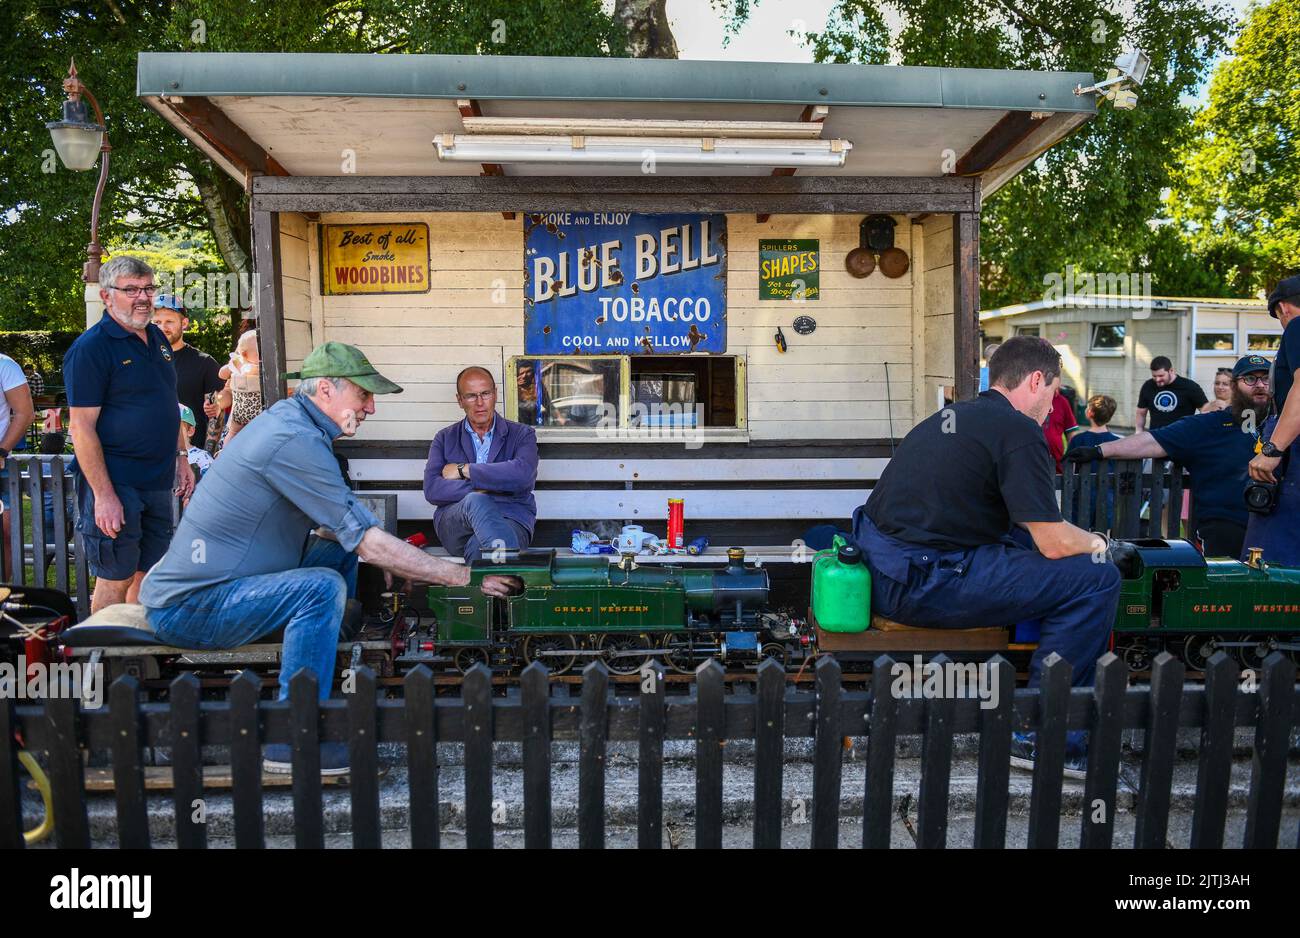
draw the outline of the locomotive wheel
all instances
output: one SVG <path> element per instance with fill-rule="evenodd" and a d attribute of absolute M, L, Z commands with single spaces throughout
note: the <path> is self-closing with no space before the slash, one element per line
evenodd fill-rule
<path fill-rule="evenodd" d="M 488 654 L 485 649 L 470 647 L 459 649 L 455 655 L 454 662 L 456 667 L 462 674 L 467 672 L 476 664 L 489 664 Z"/>
<path fill-rule="evenodd" d="M 787 647 L 780 643 L 770 642 L 762 646 L 760 658 L 760 663 L 769 658 L 775 659 L 783 668 L 788 664 L 789 656 L 789 651 Z"/>
<path fill-rule="evenodd" d="M 1151 667 L 1152 656 L 1150 650 L 1143 642 L 1139 641 L 1124 647 L 1121 651 L 1121 656 L 1131 672 L 1146 671 Z"/>
<path fill-rule="evenodd" d="M 1263 667 L 1264 661 L 1274 649 L 1272 640 L 1263 638 L 1254 643 L 1234 649 L 1239 662 L 1243 669 L 1258 671 Z M 1251 637 L 1247 636 L 1244 640 L 1249 641 Z"/>
<path fill-rule="evenodd" d="M 523 643 L 521 655 L 528 665 L 538 660 L 549 669 L 550 674 L 556 675 L 565 673 L 571 669 L 577 659 L 576 654 L 564 655 L 540 654 L 544 652 L 555 652 L 576 650 L 577 644 L 572 635 L 537 635 L 526 638 Z"/>
<path fill-rule="evenodd" d="M 1222 637 L 1217 635 L 1194 634 L 1186 637 L 1183 646 L 1183 659 L 1188 668 L 1199 671 L 1204 671 L 1208 666 L 1208 661 L 1219 648 L 1219 644 L 1223 641 Z"/>
<path fill-rule="evenodd" d="M 605 664 L 611 673 L 623 675 L 639 673 L 643 666 L 651 662 L 651 658 L 648 654 L 636 655 L 625 653 L 633 651 L 649 651 L 644 636 L 627 634 L 610 634 L 602 637 L 598 646 L 604 653 Z"/>
<path fill-rule="evenodd" d="M 685 674 L 693 673 L 693 660 L 688 650 L 680 649 L 675 652 L 666 652 L 661 659 L 672 671 Z M 670 633 L 665 635 L 661 642 L 661 647 L 667 649 L 672 647 L 675 641 L 675 634 Z"/>

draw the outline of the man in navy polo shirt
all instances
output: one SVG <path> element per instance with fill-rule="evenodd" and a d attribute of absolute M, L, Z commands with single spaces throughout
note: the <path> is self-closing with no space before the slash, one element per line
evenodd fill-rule
<path fill-rule="evenodd" d="M 1189 415 L 1161 428 L 1095 446 L 1078 447 L 1065 455 L 1069 462 L 1084 462 L 1104 458 L 1172 458 L 1191 472 L 1196 532 L 1206 556 L 1239 558 L 1247 526 L 1247 512 L 1243 495 L 1258 433 L 1266 417 L 1270 401 L 1269 360 L 1256 354 L 1241 357 L 1234 367 L 1230 409 Z"/>
<path fill-rule="evenodd" d="M 138 258 L 122 255 L 103 265 L 100 274 L 100 297 L 106 309 L 100 322 L 83 333 L 66 352 L 63 368 L 75 456 L 78 521 L 91 574 L 97 578 L 92 600 L 92 612 L 114 603 L 135 602 L 144 573 L 165 554 L 172 535 L 172 493 L 187 497 L 194 487 L 180 425 L 173 351 L 163 332 L 151 322 L 155 289 L 153 268 Z"/>

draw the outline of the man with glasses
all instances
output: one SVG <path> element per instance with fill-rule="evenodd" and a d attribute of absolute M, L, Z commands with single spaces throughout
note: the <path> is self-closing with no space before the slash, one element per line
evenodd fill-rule
<path fill-rule="evenodd" d="M 91 611 L 136 598 L 145 571 L 162 557 L 172 537 L 172 493 L 187 497 L 193 489 L 194 477 L 188 466 L 187 445 L 180 426 L 173 352 L 165 334 L 151 322 L 155 289 L 153 268 L 140 259 L 123 254 L 101 266 L 99 295 L 106 309 L 101 320 L 76 339 L 64 357 L 63 371 L 70 414 L 79 520 L 90 571 L 96 578 Z"/>
<path fill-rule="evenodd" d="M 432 443 L 425 472 L 424 491 L 427 501 L 436 507 L 434 525 L 440 542 L 450 553 L 462 555 L 468 563 L 480 557 L 484 551 L 525 549 L 531 542 L 536 519 L 535 486 L 538 462 L 536 435 L 532 427 L 508 420 L 496 413 L 497 389 L 492 374 L 482 367 L 472 366 L 461 371 L 457 378 L 457 402 L 467 416 L 437 433 Z"/>
<path fill-rule="evenodd" d="M 316 675 L 320 699 L 329 697 L 347 600 L 355 594 L 358 559 L 410 580 L 457 586 L 469 584 L 470 569 L 432 556 L 385 532 L 344 481 L 332 447 L 338 436 L 352 436 L 374 410 L 376 394 L 400 393 L 401 388 L 381 375 L 356 347 L 328 341 L 308 354 L 300 371 L 285 377 L 302 380 L 291 397 L 277 402 L 237 435 L 208 470 L 183 516 L 170 549 L 146 577 L 139 598 L 160 642 L 186 648 L 216 649 L 236 647 L 284 629 L 279 696 L 288 699 L 290 679 L 302 668 Z M 346 744 L 332 743 L 321 746 L 322 775 L 348 772 Z M 286 773 L 292 769 L 289 744 L 267 745 L 265 770 Z M 485 594 L 507 597 L 523 587 L 516 577 L 487 576 L 480 587 Z"/>
<path fill-rule="evenodd" d="M 1233 368 L 1232 400 L 1229 409 L 1189 415 L 1168 425 L 1098 446 L 1078 447 L 1065 455 L 1066 461 L 1085 462 L 1100 459 L 1170 458 L 1186 467 L 1191 474 L 1196 532 L 1206 556 L 1236 558 L 1241 555 L 1248 517 L 1243 495 L 1248 477 L 1248 467 L 1254 454 L 1257 435 L 1264 423 L 1270 403 L 1269 360 L 1256 354 L 1241 357 Z"/>

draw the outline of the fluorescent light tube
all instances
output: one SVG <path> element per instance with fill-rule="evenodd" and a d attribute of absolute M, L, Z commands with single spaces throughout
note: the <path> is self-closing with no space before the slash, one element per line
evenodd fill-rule
<path fill-rule="evenodd" d="M 665 138 L 622 138 L 567 136 L 486 136 L 447 134 L 434 139 L 438 157 L 442 161 L 485 163 L 548 163 L 639 164 L 647 160 L 663 165 L 805 167 L 842 167 L 852 144 L 845 140 L 816 140 L 806 141 L 709 138 L 691 139 Z"/>

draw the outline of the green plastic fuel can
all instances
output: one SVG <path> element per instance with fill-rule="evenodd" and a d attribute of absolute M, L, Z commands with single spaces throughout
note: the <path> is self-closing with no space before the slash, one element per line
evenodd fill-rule
<path fill-rule="evenodd" d="M 865 631 L 870 625 L 871 573 L 863 562 L 860 549 L 836 535 L 833 548 L 818 553 L 813 564 L 812 599 L 813 612 L 817 623 L 822 629 L 831 632 L 851 633 Z"/>

